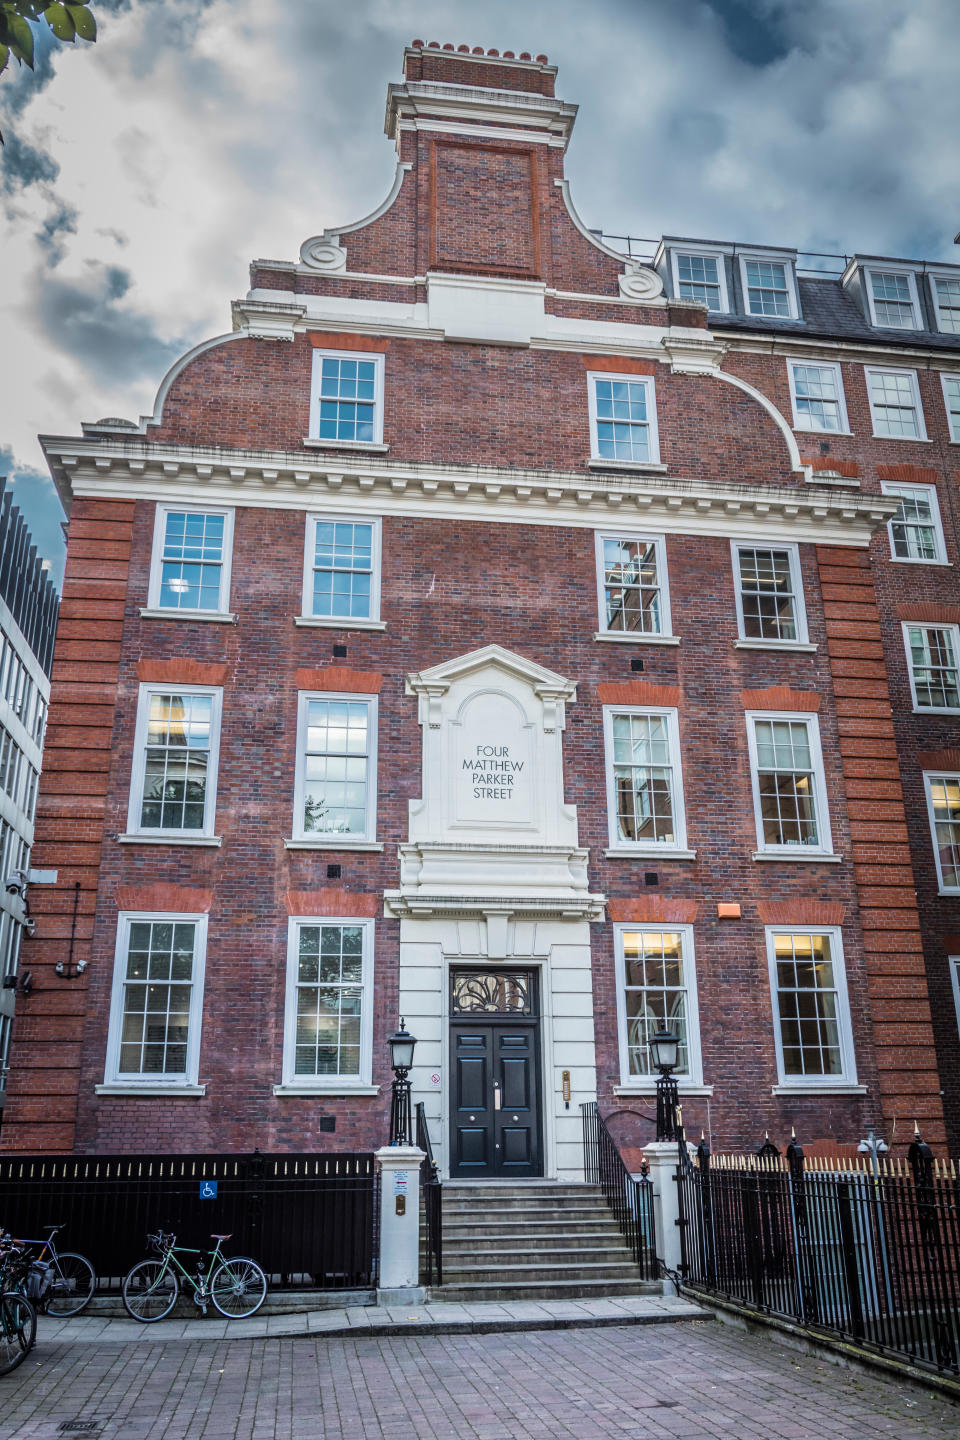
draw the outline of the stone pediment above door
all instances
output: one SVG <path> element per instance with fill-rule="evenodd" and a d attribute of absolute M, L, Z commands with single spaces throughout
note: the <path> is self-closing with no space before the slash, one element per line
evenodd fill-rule
<path fill-rule="evenodd" d="M 586 851 L 579 849 L 576 807 L 564 802 L 562 742 L 566 704 L 576 700 L 576 684 L 523 656 L 492 645 L 408 676 L 406 694 L 418 697 L 423 750 L 422 797 L 409 804 L 409 842 L 401 847 L 401 892 L 387 900 L 393 910 L 456 908 L 462 912 L 499 903 L 514 913 L 518 907 L 542 912 L 565 908 L 576 914 L 595 909 L 597 897 L 587 897 Z"/>

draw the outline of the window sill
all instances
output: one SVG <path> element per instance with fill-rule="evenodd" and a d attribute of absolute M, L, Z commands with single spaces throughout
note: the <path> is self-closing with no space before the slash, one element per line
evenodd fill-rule
<path fill-rule="evenodd" d="M 273 1095 L 280 1097 L 326 1097 L 330 1098 L 360 1096 L 377 1096 L 380 1092 L 380 1085 L 333 1085 L 329 1086 L 309 1085 L 291 1085 L 281 1084 L 273 1086 Z"/>
<path fill-rule="evenodd" d="M 797 853 L 784 853 L 767 851 L 753 853 L 752 859 L 757 862 L 815 863 L 838 864 L 843 863 L 843 856 L 830 852 Z"/>
<path fill-rule="evenodd" d="M 294 618 L 295 627 L 328 628 L 346 631 L 351 630 L 361 630 L 382 631 L 387 628 L 385 621 L 358 617 L 315 617 L 302 615 Z"/>
<path fill-rule="evenodd" d="M 215 848 L 222 846 L 223 836 L 206 836 L 184 835 L 166 833 L 158 834 L 123 833 L 116 836 L 117 843 L 126 844 L 137 844 L 204 847 Z"/>
<path fill-rule="evenodd" d="M 923 444 L 934 443 L 932 439 L 926 436 L 921 436 L 913 437 L 885 435 L 874 433 L 873 438 L 901 443 L 916 444 Z"/>
<path fill-rule="evenodd" d="M 117 1083 L 96 1084 L 93 1091 L 97 1095 L 123 1095 L 139 1097 L 202 1098 L 206 1093 L 206 1085 L 176 1084 L 162 1084 L 146 1082 Z"/>
<path fill-rule="evenodd" d="M 389 444 L 381 442 L 366 442 L 328 439 L 321 439 L 317 437 L 305 437 L 302 442 L 305 447 L 326 450 L 346 450 L 377 453 L 387 453 L 389 449 Z"/>
<path fill-rule="evenodd" d="M 603 852 L 604 858 L 620 859 L 625 858 L 650 860 L 654 859 L 675 860 L 695 860 L 698 851 L 650 845 L 638 845 L 634 846 L 611 847 Z"/>
<path fill-rule="evenodd" d="M 143 618 L 152 618 L 178 621 L 198 621 L 229 624 L 237 624 L 237 614 L 228 612 L 217 612 L 182 609 L 178 610 L 148 607 L 141 607 L 139 614 Z"/>
<path fill-rule="evenodd" d="M 960 714 L 960 708 L 954 707 L 921 707 L 914 704 L 913 713 L 920 715 L 935 715 L 939 714 L 948 715 L 956 715 Z"/>
<path fill-rule="evenodd" d="M 817 644 L 809 642 L 769 640 L 765 639 L 739 638 L 733 642 L 734 648 L 753 650 L 794 652 L 801 653 L 816 653 L 818 649 Z"/>
<path fill-rule="evenodd" d="M 953 562 L 949 562 L 944 560 L 930 560 L 917 557 L 900 557 L 891 555 L 889 558 L 891 563 L 921 565 L 944 568 L 953 568 Z"/>
<path fill-rule="evenodd" d="M 648 1082 L 618 1085 L 613 1087 L 613 1094 L 619 1096 L 635 1096 L 647 1098 L 656 1098 L 656 1082 L 652 1080 Z M 712 1097 L 714 1093 L 714 1086 L 700 1083 L 688 1083 L 679 1077 L 678 1084 L 680 1096 L 691 1096 Z"/>
<path fill-rule="evenodd" d="M 675 646 L 680 644 L 680 636 L 627 632 L 605 631 L 607 632 L 595 632 L 592 638 L 596 641 L 631 644 L 657 644 Z"/>
<path fill-rule="evenodd" d="M 787 1095 L 795 1097 L 806 1094 L 815 1096 L 824 1095 L 864 1095 L 868 1093 L 868 1087 L 852 1082 L 797 1084 L 790 1084 L 785 1082 L 772 1087 L 772 1095 Z"/>
<path fill-rule="evenodd" d="M 655 462 L 629 461 L 591 457 L 587 463 L 590 470 L 611 470 L 633 472 L 642 472 L 665 473 L 669 470 L 665 463 Z"/>
<path fill-rule="evenodd" d="M 344 850 L 376 852 L 383 852 L 385 843 L 334 837 L 328 840 L 316 839 L 294 839 L 284 838 L 283 842 L 285 849 L 316 850 Z"/>

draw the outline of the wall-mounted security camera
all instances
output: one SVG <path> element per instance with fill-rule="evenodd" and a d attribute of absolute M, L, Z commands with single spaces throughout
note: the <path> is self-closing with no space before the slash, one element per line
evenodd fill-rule
<path fill-rule="evenodd" d="M 32 937 L 36 931 L 36 921 L 32 918 L 27 918 L 24 922 L 23 928 L 28 936 Z"/>
<path fill-rule="evenodd" d="M 5 883 L 6 892 L 9 894 L 17 894 L 25 898 L 27 884 L 26 874 L 21 870 L 17 869 L 10 872 L 7 877 Z"/>

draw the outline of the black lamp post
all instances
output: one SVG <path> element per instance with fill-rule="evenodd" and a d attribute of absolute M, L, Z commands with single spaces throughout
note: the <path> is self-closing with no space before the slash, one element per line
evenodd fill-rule
<path fill-rule="evenodd" d="M 672 1073 L 676 1067 L 680 1042 L 679 1036 L 664 1023 L 648 1042 L 652 1060 L 659 1072 L 656 1088 L 657 1100 L 657 1141 L 674 1140 L 678 1138 L 677 1117 L 679 1098 L 678 1085 Z"/>
<path fill-rule="evenodd" d="M 408 1077 L 412 1064 L 416 1039 L 406 1030 L 404 1018 L 400 1017 L 400 1029 L 390 1036 L 388 1042 L 391 1054 L 391 1066 L 394 1072 L 392 1087 L 389 1145 L 413 1145 L 412 1124 L 411 1085 Z"/>

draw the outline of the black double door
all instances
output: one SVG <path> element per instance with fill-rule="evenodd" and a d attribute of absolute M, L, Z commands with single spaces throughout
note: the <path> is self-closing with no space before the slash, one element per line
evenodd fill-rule
<path fill-rule="evenodd" d="M 466 1178 L 528 1178 L 542 1175 L 542 1131 L 539 1038 L 539 1020 L 529 1013 L 512 1014 L 505 1011 L 474 1012 L 468 1015 L 454 1013 L 451 1023 L 452 1099 L 451 1110 L 451 1175 Z M 528 994 L 532 992 L 535 977 L 531 974 Z"/>

